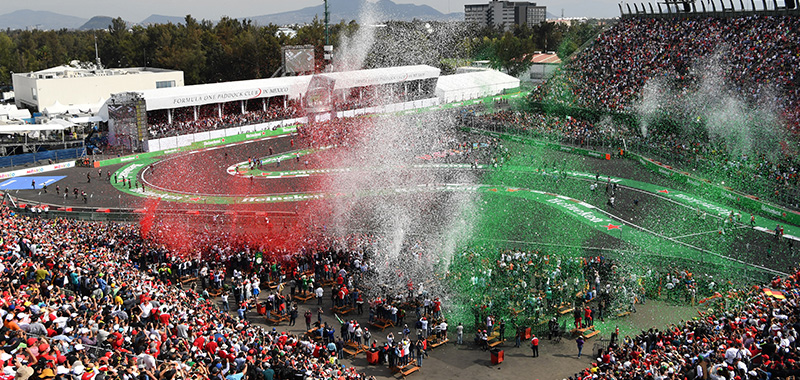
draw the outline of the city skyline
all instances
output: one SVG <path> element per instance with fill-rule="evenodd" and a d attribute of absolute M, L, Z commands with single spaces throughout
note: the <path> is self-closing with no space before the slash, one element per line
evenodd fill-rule
<path fill-rule="evenodd" d="M 40 11 L 47 11 L 84 18 L 99 16 L 121 17 L 129 21 L 138 22 L 153 14 L 183 17 L 190 13 L 195 19 L 217 20 L 224 16 L 239 18 L 251 17 L 297 10 L 322 4 L 322 0 L 298 0 L 291 2 L 283 2 L 273 1 L 266 6 L 264 2 L 249 0 L 229 0 L 225 2 L 202 0 L 190 2 L 171 0 L 143 0 L 133 3 L 115 3 L 92 0 L 76 0 L 68 2 L 57 0 L 35 0 L 30 2 L 7 4 L 0 13 L 4 14 L 25 9 Z M 549 13 L 560 17 L 563 8 L 565 17 L 584 17 L 607 18 L 619 16 L 617 1 L 601 0 L 590 2 L 571 0 L 558 1 L 554 0 L 533 1 L 547 7 Z M 485 3 L 491 0 L 392 0 L 396 3 L 404 4 L 428 5 L 443 13 L 464 12 L 464 5 Z"/>

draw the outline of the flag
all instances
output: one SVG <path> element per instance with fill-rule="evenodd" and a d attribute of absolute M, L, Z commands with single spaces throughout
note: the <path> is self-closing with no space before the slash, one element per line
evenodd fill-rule
<path fill-rule="evenodd" d="M 768 288 L 764 288 L 763 291 L 767 296 L 771 296 L 774 298 L 782 300 L 786 299 L 786 298 L 782 292 L 778 290 L 773 290 Z"/>

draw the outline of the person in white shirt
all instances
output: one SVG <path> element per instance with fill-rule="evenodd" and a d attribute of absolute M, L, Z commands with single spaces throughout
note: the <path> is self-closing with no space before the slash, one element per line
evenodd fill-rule
<path fill-rule="evenodd" d="M 318 305 L 322 305 L 323 294 L 324 292 L 322 287 L 320 284 L 320 286 L 316 288 L 315 293 L 318 303 Z"/>

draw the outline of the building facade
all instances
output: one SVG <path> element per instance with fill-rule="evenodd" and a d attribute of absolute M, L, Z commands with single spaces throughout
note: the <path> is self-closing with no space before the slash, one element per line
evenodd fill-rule
<path fill-rule="evenodd" d="M 172 87 L 180 87 L 184 85 L 183 71 L 179 71 L 153 68 L 133 68 L 105 69 L 88 66 L 82 68 L 80 64 L 75 63 L 68 66 L 60 66 L 35 72 L 16 73 L 12 75 L 16 106 L 36 112 L 44 112 L 49 114 L 70 113 L 94 113 L 114 93 Z"/>
<path fill-rule="evenodd" d="M 465 5 L 465 21 L 471 23 L 475 23 L 481 26 L 496 26 L 509 29 L 514 25 L 536 25 L 546 21 L 546 7 L 530 2 L 517 2 L 501 0 L 493 0 L 487 4 L 471 4 Z"/>

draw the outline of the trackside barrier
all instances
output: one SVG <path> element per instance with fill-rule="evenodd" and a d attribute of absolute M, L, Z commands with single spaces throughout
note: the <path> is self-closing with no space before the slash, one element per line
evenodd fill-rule
<path fill-rule="evenodd" d="M 699 178 L 687 172 L 677 170 L 670 166 L 637 154 L 628 154 L 634 159 L 646 168 L 651 171 L 681 183 L 686 184 L 695 188 L 698 194 L 723 202 L 744 210 L 757 214 L 767 214 L 771 217 L 795 225 L 800 225 L 800 212 L 788 209 L 763 201 L 758 197 L 751 195 L 740 193 L 729 187 L 716 184 L 706 179 Z"/>
<path fill-rule="evenodd" d="M 634 153 L 628 152 L 625 157 L 633 159 L 650 171 L 681 183 L 689 185 L 695 188 L 698 194 L 709 198 L 713 200 L 720 201 L 733 207 L 756 214 L 766 214 L 775 219 L 795 225 L 800 225 L 800 212 L 784 208 L 761 200 L 756 196 L 740 193 L 729 187 L 715 184 L 708 180 L 696 177 L 690 173 L 677 170 L 670 166 Z M 520 143 L 542 147 L 553 150 L 572 153 L 596 158 L 609 159 L 613 156 L 612 154 L 568 146 L 546 141 L 504 133 L 493 132 L 479 129 L 463 128 L 464 130 Z"/>
<path fill-rule="evenodd" d="M 5 172 L 0 173 L 0 180 L 5 179 L 28 175 L 41 173 L 70 168 L 75 166 L 75 161 L 69 161 L 60 163 L 29 168 L 16 170 Z"/>
<path fill-rule="evenodd" d="M 129 162 L 141 159 L 156 157 L 174 153 L 185 152 L 215 146 L 274 136 L 286 134 L 296 131 L 297 126 L 288 126 L 284 127 L 280 127 L 274 130 L 266 130 L 223 137 L 215 139 L 203 141 L 193 142 L 185 146 L 168 149 L 135 154 L 127 156 L 114 158 L 95 162 L 95 167 L 100 167 Z"/>

